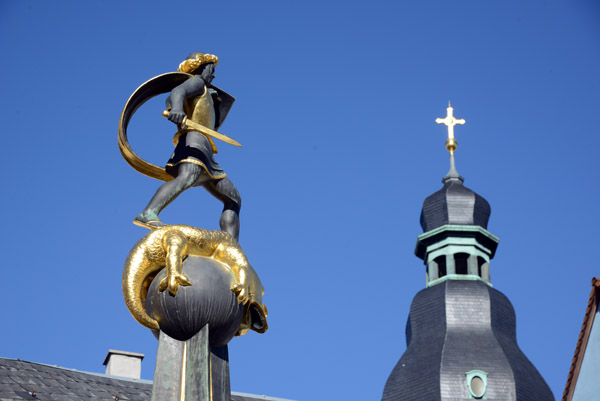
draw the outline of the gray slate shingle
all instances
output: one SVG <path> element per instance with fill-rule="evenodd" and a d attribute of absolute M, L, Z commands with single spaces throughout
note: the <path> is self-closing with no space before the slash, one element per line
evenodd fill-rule
<path fill-rule="evenodd" d="M 26 401 L 114 401 L 117 395 L 119 401 L 149 401 L 152 389 L 152 382 L 147 380 L 124 379 L 95 373 L 83 372 L 65 368 L 12 359 L 0 358 L 0 401 Z M 232 401 L 287 401 L 277 398 L 240 393 L 232 393 Z"/>

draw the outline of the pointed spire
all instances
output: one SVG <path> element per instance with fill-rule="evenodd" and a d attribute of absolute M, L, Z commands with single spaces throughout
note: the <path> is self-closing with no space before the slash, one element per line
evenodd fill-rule
<path fill-rule="evenodd" d="M 448 129 L 448 138 L 446 142 L 446 148 L 450 153 L 450 169 L 449 171 L 442 181 L 445 183 L 452 180 L 457 180 L 464 183 L 464 180 L 459 174 L 456 169 L 455 164 L 454 152 L 457 147 L 457 142 L 454 136 L 454 126 L 458 124 L 462 125 L 466 124 L 464 119 L 456 119 L 453 115 L 453 109 L 449 100 L 449 104 L 447 110 L 447 116 L 444 118 L 437 118 L 435 123 L 447 125 Z"/>
<path fill-rule="evenodd" d="M 444 178 L 443 177 L 442 181 L 445 185 L 448 181 L 459 181 L 462 183 L 464 182 L 464 178 L 460 175 L 456 169 L 455 164 L 455 158 L 453 154 L 451 152 L 450 157 L 450 168 L 448 172 Z"/>

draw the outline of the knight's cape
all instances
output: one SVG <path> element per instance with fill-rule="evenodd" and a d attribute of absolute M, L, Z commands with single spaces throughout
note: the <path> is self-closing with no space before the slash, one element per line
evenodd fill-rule
<path fill-rule="evenodd" d="M 121 114 L 119 123 L 118 140 L 119 149 L 122 155 L 129 165 L 139 172 L 150 177 L 164 181 L 170 181 L 174 177 L 166 173 L 164 168 L 155 165 L 144 160 L 135 153 L 129 144 L 127 136 L 127 127 L 132 117 L 135 113 L 145 102 L 158 95 L 169 92 L 193 76 L 191 74 L 179 72 L 170 72 L 155 77 L 147 81 L 134 91 L 128 100 Z M 229 112 L 235 100 L 235 98 L 216 86 L 209 84 L 208 86 L 217 92 L 217 98 L 214 99 L 216 116 L 215 131 L 221 126 Z"/>

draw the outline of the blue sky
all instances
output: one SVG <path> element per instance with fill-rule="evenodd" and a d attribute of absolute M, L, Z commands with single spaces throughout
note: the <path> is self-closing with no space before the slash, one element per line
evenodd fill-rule
<path fill-rule="evenodd" d="M 238 98 L 221 131 L 244 144 L 241 149 L 221 144 L 218 160 L 243 195 L 240 242 L 265 285 L 270 327 L 265 335 L 251 333 L 230 343 L 232 390 L 299 400 L 379 400 L 387 377 L 406 348 L 404 331 L 411 300 L 425 285 L 424 265 L 413 255 L 423 198 L 439 189 L 448 167 L 444 127 L 435 125 L 435 118 L 445 116 L 448 100 L 467 125 L 457 127 L 457 167 L 467 186 L 486 198 L 493 208 L 488 230 L 500 238 L 497 254 L 491 264 L 492 284 L 511 299 L 517 314 L 517 336 L 520 347 L 540 371 L 558 398 L 562 393 L 584 313 L 592 277 L 597 275 L 599 138 L 597 116 L 600 105 L 600 6 L 592 0 L 558 1 L 244 1 L 217 2 L 0 1 L 0 88 L 0 157 L 4 162 L 2 253 L 3 300 L 0 355 L 98 373 L 108 348 L 145 353 L 142 378 L 152 379 L 157 344 L 151 333 L 133 320 L 123 303 L 120 281 L 126 253 L 146 231 L 131 224 L 160 183 L 131 170 L 117 150 L 117 123 L 123 105 L 135 88 L 153 76 L 173 70 L 193 50 L 220 56 L 214 83 Z M 171 153 L 172 124 L 161 117 L 162 98 L 145 104 L 130 125 L 131 146 L 154 164 L 164 164 Z M 221 204 L 199 188 L 180 196 L 161 216 L 165 222 L 217 229 Z"/>

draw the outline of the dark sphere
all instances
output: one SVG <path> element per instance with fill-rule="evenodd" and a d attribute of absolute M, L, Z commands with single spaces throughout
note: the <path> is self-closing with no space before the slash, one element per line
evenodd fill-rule
<path fill-rule="evenodd" d="M 209 327 L 209 342 L 212 347 L 223 346 L 231 340 L 239 328 L 243 317 L 244 307 L 237 302 L 237 297 L 230 289 L 235 280 L 232 272 L 224 264 L 210 258 L 189 256 L 183 262 L 183 272 L 191 282 L 191 286 L 180 286 L 176 296 L 171 295 L 168 289 L 162 292 L 158 290 L 159 283 L 166 275 L 166 268 L 160 271 L 150 285 L 146 301 L 146 310 L 149 315 L 158 321 L 161 330 L 171 337 L 184 342 L 198 333 L 207 323 Z"/>

